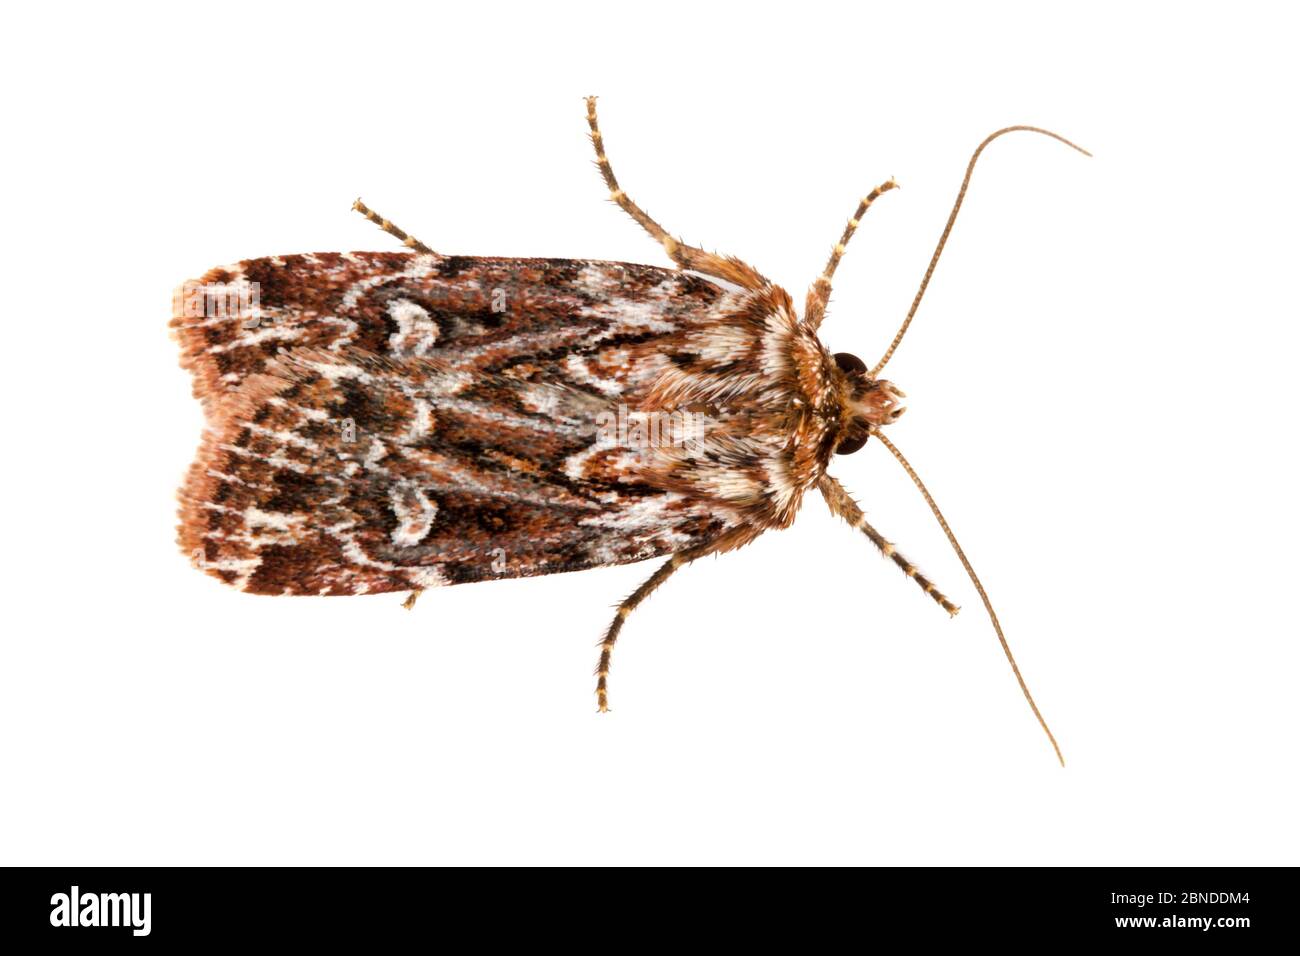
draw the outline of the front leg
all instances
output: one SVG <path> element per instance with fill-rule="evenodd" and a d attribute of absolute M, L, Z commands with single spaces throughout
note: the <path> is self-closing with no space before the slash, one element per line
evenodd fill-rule
<path fill-rule="evenodd" d="M 861 509 L 838 481 L 829 475 L 823 475 L 819 483 L 819 487 L 832 513 L 842 518 L 853 527 L 862 531 L 884 556 L 890 559 L 909 577 L 915 580 L 924 591 L 951 615 L 956 615 L 960 609 L 936 589 L 933 583 L 909 561 L 886 539 L 870 525 Z"/>
<path fill-rule="evenodd" d="M 877 187 L 861 200 L 854 214 L 849 220 L 838 243 L 833 248 L 832 253 L 822 274 L 809 289 L 806 299 L 804 323 L 815 332 L 823 320 L 831 291 L 832 279 L 848 243 L 856 231 L 862 218 L 873 203 L 885 192 L 897 188 L 897 184 L 891 179 Z"/>

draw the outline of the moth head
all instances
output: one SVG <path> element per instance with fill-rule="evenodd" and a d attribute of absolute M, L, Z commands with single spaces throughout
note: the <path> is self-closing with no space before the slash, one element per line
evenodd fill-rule
<path fill-rule="evenodd" d="M 837 353 L 833 357 L 839 376 L 842 397 L 841 406 L 843 410 L 835 453 L 842 455 L 854 453 L 864 446 L 873 426 L 881 426 L 894 422 L 906 409 L 899 402 L 906 395 L 887 380 L 873 378 L 863 360 L 849 353 Z"/>

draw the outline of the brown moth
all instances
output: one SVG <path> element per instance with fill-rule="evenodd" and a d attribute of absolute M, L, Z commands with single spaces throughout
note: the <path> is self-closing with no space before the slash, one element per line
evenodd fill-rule
<path fill-rule="evenodd" d="M 668 557 L 621 605 L 600 644 L 596 698 L 604 711 L 613 646 L 630 612 L 685 563 L 740 547 L 770 528 L 788 528 L 811 489 L 952 615 L 958 609 L 875 529 L 828 469 L 832 457 L 857 451 L 873 436 L 894 455 L 923 494 L 978 591 L 1024 694 L 1060 757 L 1061 753 L 1019 673 L 987 595 L 927 489 L 882 429 L 901 415 L 903 392 L 880 376 L 918 308 L 984 147 L 1015 129 L 1041 133 L 1084 151 L 1049 131 L 1019 125 L 994 132 L 979 145 L 909 313 L 883 357 L 872 368 L 848 353 L 831 354 L 818 338 L 836 267 L 868 207 L 896 184 L 888 180 L 862 199 L 797 315 L 790 295 L 743 261 L 706 252 L 675 239 L 628 197 L 613 174 L 590 97 L 587 116 L 598 165 L 613 200 L 661 244 L 676 268 L 585 260 L 470 257 L 438 254 L 357 201 L 354 208 L 403 243 L 406 253 L 320 253 L 245 260 L 182 286 L 171 325 L 209 423 L 181 492 L 180 546 L 206 572 L 243 591 L 280 595 L 335 595 L 409 591 L 408 608 L 423 589 L 465 582 L 545 574 Z M 235 292 L 237 307 L 214 307 Z"/>

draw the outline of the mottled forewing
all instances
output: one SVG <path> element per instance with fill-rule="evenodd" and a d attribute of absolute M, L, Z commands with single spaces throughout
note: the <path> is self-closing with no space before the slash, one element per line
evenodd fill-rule
<path fill-rule="evenodd" d="M 182 364 L 193 372 L 195 395 L 208 404 L 233 391 L 285 350 L 305 347 L 332 350 L 353 347 L 393 359 L 436 358 L 456 367 L 569 384 L 611 398 L 632 398 L 662 370 L 663 360 L 647 365 L 638 360 L 662 353 L 664 339 L 685 329 L 706 327 L 726 304 L 729 294 L 714 284 L 690 273 L 641 265 L 580 260 L 484 258 L 393 253 L 324 253 L 256 259 L 217 269 L 177 290 L 172 327 L 181 344 Z"/>
<path fill-rule="evenodd" d="M 728 294 L 699 278 L 650 267 L 560 260 L 480 260 L 407 255 L 353 254 L 256 260 L 207 275 L 204 284 L 258 283 L 254 316 L 176 316 L 173 323 L 209 416 L 209 431 L 182 492 L 181 546 L 208 572 L 245 591 L 279 594 L 356 594 L 563 571 L 640 560 L 712 541 L 741 519 L 726 507 L 657 484 L 648 461 L 657 450 L 629 447 L 607 428 L 621 406 L 635 408 L 672 361 L 668 344 L 685 331 L 711 323 Z"/>

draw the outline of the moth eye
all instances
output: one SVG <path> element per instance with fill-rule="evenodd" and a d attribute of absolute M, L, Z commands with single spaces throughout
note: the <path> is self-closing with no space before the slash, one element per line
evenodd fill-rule
<path fill-rule="evenodd" d="M 849 353 L 836 353 L 833 357 L 835 362 L 841 371 L 849 374 L 858 373 L 864 373 L 868 370 L 866 364 L 856 356 Z"/>
<path fill-rule="evenodd" d="M 835 450 L 835 454 L 840 455 L 846 455 L 851 454 L 861 449 L 865 444 L 869 434 L 865 434 L 860 437 L 846 439 L 839 444 Z"/>

